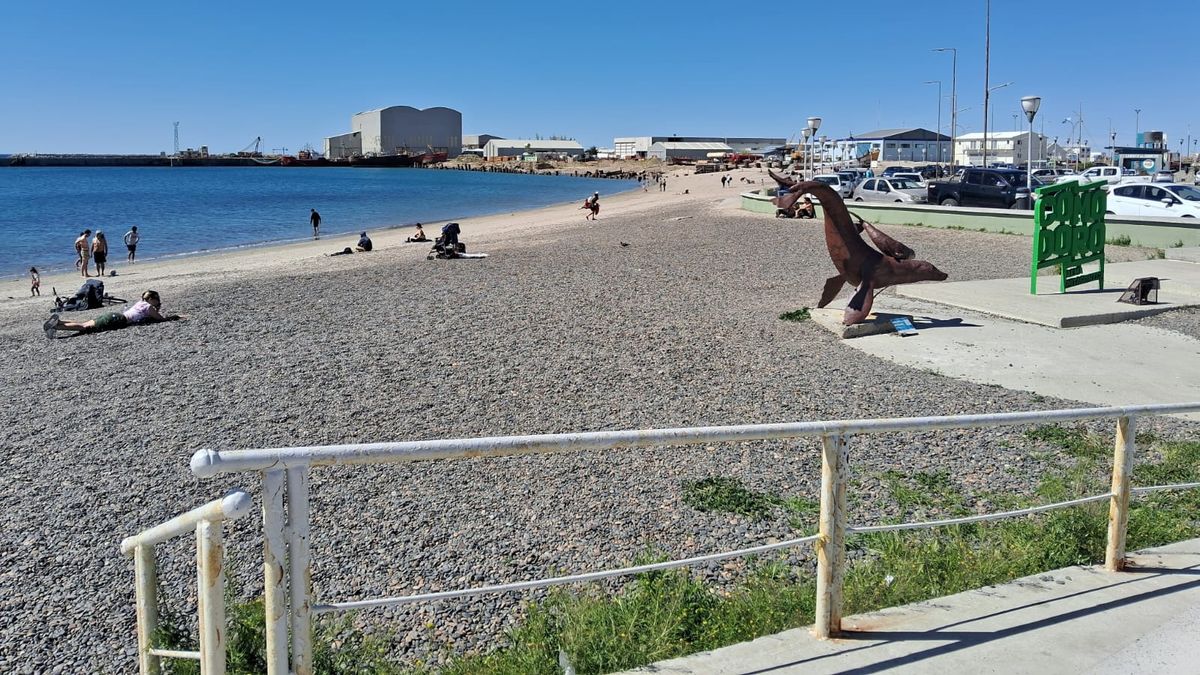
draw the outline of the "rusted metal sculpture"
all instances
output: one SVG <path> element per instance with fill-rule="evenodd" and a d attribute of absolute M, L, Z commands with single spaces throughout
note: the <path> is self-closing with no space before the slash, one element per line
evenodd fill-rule
<path fill-rule="evenodd" d="M 782 189 L 773 201 L 777 208 L 790 211 L 804 194 L 812 194 L 820 203 L 824 212 L 825 237 L 828 250 L 838 274 L 827 280 L 817 307 L 825 307 L 837 296 L 844 284 L 849 283 L 857 288 L 844 313 L 843 324 L 850 325 L 861 322 L 869 315 L 875 294 L 888 286 L 923 281 L 943 281 L 949 276 L 928 262 L 913 259 L 913 250 L 859 218 L 854 222 L 841 197 L 828 184 L 812 181 L 794 181 L 770 172 Z M 878 250 L 873 249 L 862 239 L 861 232 L 866 233 Z"/>

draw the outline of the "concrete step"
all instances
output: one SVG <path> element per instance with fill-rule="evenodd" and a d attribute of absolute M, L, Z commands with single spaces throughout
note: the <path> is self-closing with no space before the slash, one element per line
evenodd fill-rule
<path fill-rule="evenodd" d="M 1200 263 L 1200 247 L 1185 247 L 1181 248 L 1171 248 L 1165 249 L 1165 254 L 1167 259 L 1196 263 Z"/>

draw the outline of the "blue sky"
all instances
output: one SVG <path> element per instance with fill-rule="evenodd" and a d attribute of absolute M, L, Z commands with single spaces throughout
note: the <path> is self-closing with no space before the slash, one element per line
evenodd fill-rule
<path fill-rule="evenodd" d="M 810 115 L 823 117 L 822 133 L 836 138 L 880 127 L 936 126 L 937 88 L 922 81 L 943 79 L 943 127 L 949 130 L 950 56 L 929 51 L 938 46 L 958 47 L 959 133 L 982 130 L 984 0 L 937 0 L 794 3 L 682 2 L 418 2 L 159 2 L 5 2 L 0 5 L 0 152 L 155 152 L 172 149 L 172 122 L 180 121 L 181 146 L 236 152 L 261 135 L 265 148 L 298 149 L 347 130 L 353 112 L 389 105 L 449 106 L 463 113 L 464 132 L 516 137 L 563 135 L 603 148 L 622 135 L 795 136 Z M 1140 129 L 1167 131 L 1173 151 L 1189 130 L 1200 139 L 1194 35 L 1200 19 L 1200 4 L 1191 0 L 1145 3 L 1110 0 L 1064 3 L 993 0 L 991 84 L 1015 83 L 992 94 L 995 128 L 1010 131 L 1023 94 L 1044 97 L 1036 128 L 1065 139 L 1070 126 L 1060 123 L 1082 103 L 1085 141 L 1106 146 L 1110 121 L 1121 143 L 1132 143 L 1136 108 L 1141 108 Z"/>

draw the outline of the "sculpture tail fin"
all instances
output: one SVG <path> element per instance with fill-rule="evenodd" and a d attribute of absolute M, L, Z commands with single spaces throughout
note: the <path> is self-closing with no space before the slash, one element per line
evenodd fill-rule
<path fill-rule="evenodd" d="M 817 306 L 818 308 L 822 308 L 830 304 L 840 291 L 846 282 L 845 278 L 841 275 L 837 275 L 826 280 L 822 294 Z"/>

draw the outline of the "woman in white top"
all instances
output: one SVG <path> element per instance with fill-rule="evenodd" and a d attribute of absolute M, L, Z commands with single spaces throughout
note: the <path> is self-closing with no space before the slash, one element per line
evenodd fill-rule
<path fill-rule="evenodd" d="M 86 322 L 69 322 L 61 320 L 58 314 L 53 314 L 44 324 L 44 329 L 48 338 L 54 338 L 58 330 L 74 331 L 76 333 L 88 333 L 122 329 L 128 326 L 145 323 L 153 323 L 178 320 L 186 317 L 175 315 L 164 315 L 160 312 L 161 300 L 157 291 L 149 290 L 142 294 L 142 299 L 123 312 L 108 312 Z"/>

